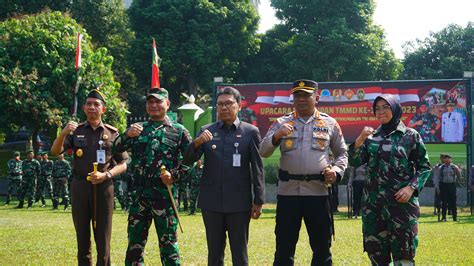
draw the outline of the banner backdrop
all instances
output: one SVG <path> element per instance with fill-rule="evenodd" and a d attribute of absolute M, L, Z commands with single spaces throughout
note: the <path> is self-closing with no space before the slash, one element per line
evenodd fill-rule
<path fill-rule="evenodd" d="M 428 80 L 426 81 L 403 81 L 369 82 L 319 83 L 319 92 L 320 98 L 316 109 L 335 118 L 341 126 L 346 142 L 353 142 L 360 133 L 364 126 L 378 127 L 379 123 L 374 117 L 372 107 L 373 100 L 380 94 L 393 94 L 399 98 L 403 109 L 402 121 L 408 126 L 416 129 L 422 136 L 425 143 L 467 143 L 466 92 L 466 80 Z M 243 96 L 242 105 L 242 110 L 239 114 L 242 120 L 258 126 L 263 137 L 272 123 L 278 118 L 293 111 L 291 89 L 292 83 L 263 83 L 261 84 L 223 84 L 216 86 L 218 90 L 226 86 L 231 86 L 239 90 Z"/>

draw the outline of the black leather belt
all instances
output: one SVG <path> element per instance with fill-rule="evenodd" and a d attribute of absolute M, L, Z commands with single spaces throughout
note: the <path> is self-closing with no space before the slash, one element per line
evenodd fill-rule
<path fill-rule="evenodd" d="M 281 169 L 279 169 L 279 176 L 278 174 L 279 180 L 285 181 L 294 180 L 306 181 L 317 180 L 324 181 L 324 175 L 320 174 L 311 174 L 305 175 L 299 174 L 301 175 L 290 174 L 286 171 Z"/>

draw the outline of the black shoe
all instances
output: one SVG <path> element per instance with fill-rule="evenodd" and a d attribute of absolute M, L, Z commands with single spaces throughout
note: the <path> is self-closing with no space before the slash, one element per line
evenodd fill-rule
<path fill-rule="evenodd" d="M 439 221 L 443 222 L 446 222 L 446 218 L 443 218 Z"/>
<path fill-rule="evenodd" d="M 27 210 L 28 209 L 32 209 L 32 204 L 28 204 Z"/>
<path fill-rule="evenodd" d="M 6 200 L 5 205 L 9 205 L 10 201 L 11 200 Z"/>
<path fill-rule="evenodd" d="M 58 210 L 58 208 L 59 207 L 55 206 L 51 209 L 54 210 Z"/>
<path fill-rule="evenodd" d="M 24 207 L 23 204 L 24 203 L 21 203 L 14 208 L 18 209 L 22 209 Z"/>
<path fill-rule="evenodd" d="M 34 202 L 35 203 L 39 202 L 40 199 L 38 198 L 36 198 Z"/>
<path fill-rule="evenodd" d="M 70 206 L 66 204 L 64 207 L 64 211 L 68 210 L 69 207 Z"/>
<path fill-rule="evenodd" d="M 189 215 L 195 215 L 195 211 L 191 211 L 190 210 Z"/>

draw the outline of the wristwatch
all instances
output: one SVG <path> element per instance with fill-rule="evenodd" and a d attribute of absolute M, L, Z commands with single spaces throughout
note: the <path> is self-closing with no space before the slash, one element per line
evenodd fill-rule
<path fill-rule="evenodd" d="M 107 179 L 112 179 L 113 176 L 112 175 L 109 170 L 108 172 L 107 170 L 106 175 Z"/>

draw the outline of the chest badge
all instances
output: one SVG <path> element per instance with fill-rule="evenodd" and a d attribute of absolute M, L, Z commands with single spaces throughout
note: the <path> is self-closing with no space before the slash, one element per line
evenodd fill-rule
<path fill-rule="evenodd" d="M 216 149 L 216 145 L 214 144 L 210 147 L 214 150 Z"/>
<path fill-rule="evenodd" d="M 287 140 L 286 140 L 284 144 L 286 148 L 291 148 L 293 144 L 293 141 L 289 139 Z"/>
<path fill-rule="evenodd" d="M 106 141 L 107 139 L 108 141 L 108 137 L 109 138 L 107 134 L 105 134 L 102 136 L 102 140 Z"/>
<path fill-rule="evenodd" d="M 79 157 L 79 158 L 83 156 L 83 150 L 81 149 L 77 149 L 76 152 L 76 156 Z"/>

